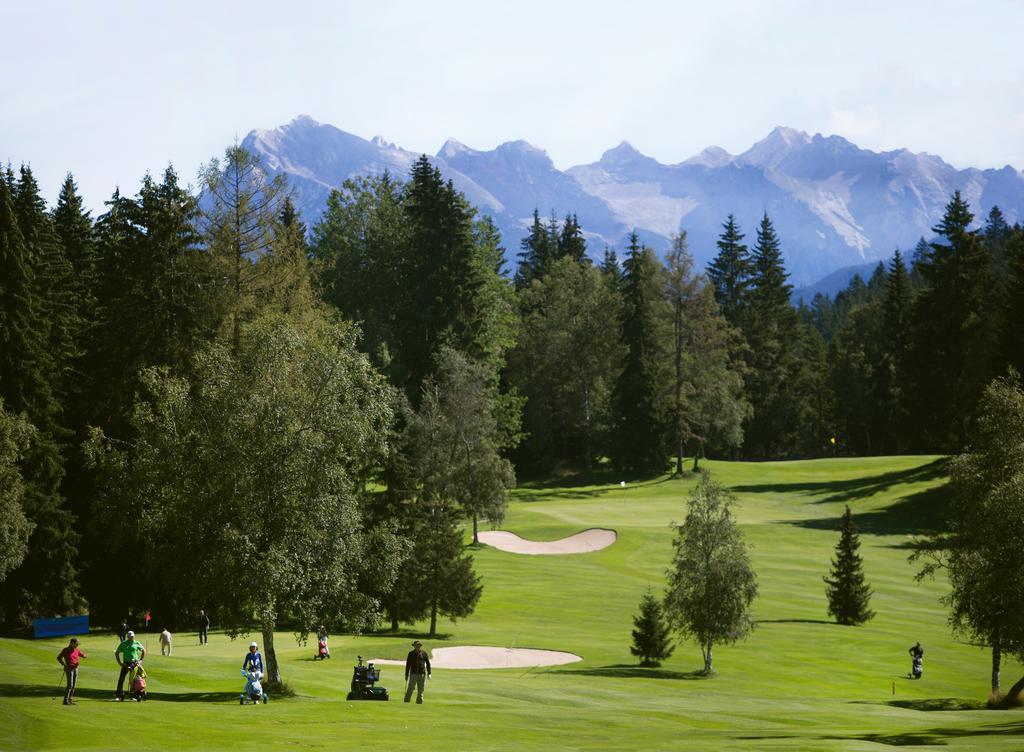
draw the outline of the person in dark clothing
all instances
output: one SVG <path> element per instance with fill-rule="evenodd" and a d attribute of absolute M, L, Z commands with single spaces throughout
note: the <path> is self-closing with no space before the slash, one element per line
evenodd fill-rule
<path fill-rule="evenodd" d="M 118 633 L 119 644 L 125 641 L 128 630 L 127 619 L 123 618 L 121 621 Z"/>
<path fill-rule="evenodd" d="M 422 704 L 423 695 L 425 686 L 425 681 L 431 674 L 431 665 L 426 652 L 422 650 L 422 643 L 418 639 L 412 643 L 413 649 L 407 656 L 405 671 L 405 678 L 407 682 L 407 690 L 403 701 L 409 703 L 415 687 L 417 691 L 416 704 Z"/>
<path fill-rule="evenodd" d="M 916 679 L 920 679 L 923 674 L 923 656 L 924 652 L 919 641 L 913 646 L 908 651 L 912 658 L 912 669 L 910 675 L 911 678 Z"/>
<path fill-rule="evenodd" d="M 199 615 L 199 641 L 200 645 L 208 643 L 208 632 L 210 625 L 210 620 L 208 615 L 201 608 Z"/>

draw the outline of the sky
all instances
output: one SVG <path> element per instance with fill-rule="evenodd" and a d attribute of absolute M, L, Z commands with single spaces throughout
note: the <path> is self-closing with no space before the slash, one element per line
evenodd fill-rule
<path fill-rule="evenodd" d="M 196 2 L 0 0 L 0 161 L 30 164 L 51 203 L 69 170 L 95 213 L 116 187 L 133 195 L 146 171 L 158 173 L 171 163 L 185 182 L 194 182 L 199 167 L 254 128 L 274 128 L 302 113 L 368 139 L 378 134 L 404 148 L 434 154 L 450 136 L 478 150 L 522 138 L 544 149 L 560 169 L 591 162 L 623 140 L 663 163 L 679 162 L 713 144 L 740 153 L 780 125 L 842 137 L 875 151 L 902 148 L 938 154 L 957 167 L 1024 167 L 1024 2 L 1015 0 L 964 2 L 893 0 L 847 3 L 797 0 L 664 2 L 434 0 Z"/>

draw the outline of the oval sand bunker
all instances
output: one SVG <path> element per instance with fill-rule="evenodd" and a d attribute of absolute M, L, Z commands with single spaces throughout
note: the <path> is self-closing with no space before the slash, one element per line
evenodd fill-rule
<path fill-rule="evenodd" d="M 567 652 L 550 650 L 494 647 L 488 646 L 435 647 L 431 652 L 431 668 L 469 669 L 526 668 L 561 665 L 581 661 L 583 657 Z M 399 661 L 383 659 L 371 659 L 372 663 L 405 666 L 405 661 Z"/>
<path fill-rule="evenodd" d="M 612 545 L 617 540 L 617 533 L 613 530 L 597 528 L 592 528 L 562 539 L 551 541 L 530 541 L 508 531 L 487 531 L 478 533 L 481 542 L 506 552 L 530 555 L 550 555 L 587 553 L 597 551 Z"/>

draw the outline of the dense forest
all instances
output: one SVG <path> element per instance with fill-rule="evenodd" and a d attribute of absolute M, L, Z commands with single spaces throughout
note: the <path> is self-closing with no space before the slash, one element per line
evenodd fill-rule
<path fill-rule="evenodd" d="M 498 524 L 517 473 L 596 472 L 605 466 L 630 475 L 687 471 L 705 456 L 749 459 L 960 451 L 980 397 L 993 378 L 1024 367 L 1024 231 L 995 209 L 979 224 L 960 194 L 952 196 L 930 242 L 924 239 L 837 294 L 793 304 L 778 233 L 765 213 L 750 242 L 732 216 L 724 218 L 716 256 L 705 272 L 696 269 L 683 232 L 662 259 L 632 235 L 625 249 L 590 249 L 575 215 L 544 220 L 537 210 L 512 270 L 499 232 L 423 156 L 404 180 L 386 174 L 349 181 L 332 193 L 316 227 L 302 225 L 282 178 L 268 178 L 250 153 L 234 146 L 203 168 L 198 197 L 181 185 L 173 169 L 143 179 L 134 197 L 115 191 L 98 218 L 86 211 L 70 174 L 49 208 L 28 166 L 0 174 L 0 619 L 9 628 L 23 627 L 32 617 L 90 611 L 95 622 L 111 625 L 149 609 L 165 624 L 188 624 L 203 607 L 226 629 L 261 627 L 271 654 L 274 626 L 360 628 L 445 617 L 470 614 L 482 588 L 462 544 L 462 522 Z"/>

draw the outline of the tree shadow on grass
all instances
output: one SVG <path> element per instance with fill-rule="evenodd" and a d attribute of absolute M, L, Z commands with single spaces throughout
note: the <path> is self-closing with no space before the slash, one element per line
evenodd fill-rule
<path fill-rule="evenodd" d="M 854 739 L 892 746 L 920 746 L 927 745 L 946 746 L 948 740 L 995 736 L 1024 736 L 1024 721 L 985 726 L 980 728 L 936 728 L 898 734 L 866 734 L 847 737 L 822 737 L 826 739 L 838 739 L 847 740 Z"/>
<path fill-rule="evenodd" d="M 679 680 L 702 680 L 710 678 L 701 671 L 685 672 L 673 671 L 659 668 L 643 667 L 631 664 L 615 664 L 612 665 L 587 669 L 561 669 L 556 673 L 607 678 L 633 678 Z"/>
<path fill-rule="evenodd" d="M 238 700 L 239 692 L 147 692 L 148 700 L 176 702 L 226 702 Z M 64 685 L 62 680 L 61 685 L 17 684 L 0 684 L 0 697 L 40 697 L 63 698 Z M 112 701 L 114 697 L 114 690 L 78 687 L 75 691 L 75 697 L 95 700 Z"/>
<path fill-rule="evenodd" d="M 841 480 L 810 482 L 749 484 L 730 487 L 733 492 L 758 493 L 794 493 L 798 492 L 813 493 L 827 493 L 828 495 L 814 503 L 839 503 L 851 501 L 885 491 L 895 485 L 934 480 L 947 474 L 948 458 L 940 458 L 921 466 L 869 476 Z"/>
<path fill-rule="evenodd" d="M 925 712 L 983 710 L 987 709 L 987 702 L 960 698 L 927 698 L 925 699 L 901 700 L 894 700 L 883 703 L 889 706 Z"/>
<path fill-rule="evenodd" d="M 1020 721 L 980 727 L 944 728 L 935 728 L 896 734 L 873 733 L 841 736 L 835 735 L 817 737 L 823 740 L 836 741 L 849 741 L 856 740 L 891 746 L 946 746 L 949 740 L 987 737 L 992 736 L 1024 736 L 1024 721 Z M 763 734 L 737 737 L 743 740 L 769 740 L 780 741 L 792 739 L 802 739 L 806 741 L 809 737 L 786 735 Z"/>
<path fill-rule="evenodd" d="M 857 514 L 853 517 L 859 532 L 877 535 L 912 535 L 947 531 L 950 505 L 952 500 L 952 487 L 948 484 L 934 488 L 927 489 L 903 498 L 883 509 Z M 792 525 L 813 529 L 838 531 L 841 527 L 842 516 L 808 519 L 786 522 Z M 902 544 L 898 547 L 915 547 L 914 544 Z"/>
<path fill-rule="evenodd" d="M 757 624 L 783 624 L 800 623 L 839 626 L 843 626 L 844 625 L 839 625 L 833 620 L 809 619 L 797 619 L 762 619 L 754 621 Z"/>

